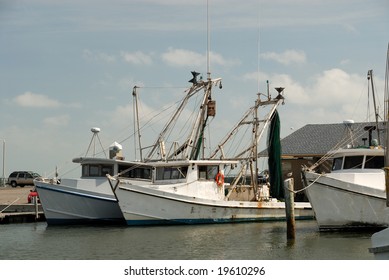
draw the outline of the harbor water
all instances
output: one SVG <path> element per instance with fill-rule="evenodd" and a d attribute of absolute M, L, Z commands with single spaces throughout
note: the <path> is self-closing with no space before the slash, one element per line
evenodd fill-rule
<path fill-rule="evenodd" d="M 364 233 L 338 232 L 319 232 L 315 221 L 296 221 L 296 237 L 294 241 L 288 241 L 286 235 L 286 222 L 228 224 L 183 226 L 127 227 L 123 226 L 48 226 L 45 222 L 16 224 L 6 224 L 0 225 L 0 260 L 7 260 L 370 260 L 375 257 L 367 250 L 371 245 L 371 239 L 372 232 Z"/>

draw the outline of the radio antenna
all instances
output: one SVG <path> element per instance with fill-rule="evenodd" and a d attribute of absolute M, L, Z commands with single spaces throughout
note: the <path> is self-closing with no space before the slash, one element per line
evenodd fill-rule
<path fill-rule="evenodd" d="M 210 30 L 209 13 L 209 0 L 207 0 L 207 79 L 209 80 L 211 79 L 210 66 Z"/>

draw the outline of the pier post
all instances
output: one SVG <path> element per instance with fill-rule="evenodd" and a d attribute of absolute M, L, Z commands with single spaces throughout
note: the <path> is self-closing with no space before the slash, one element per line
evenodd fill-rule
<path fill-rule="evenodd" d="M 293 178 L 289 178 L 284 181 L 285 199 L 286 218 L 287 224 L 287 239 L 295 239 L 295 227 L 294 206 L 294 183 Z"/>
<path fill-rule="evenodd" d="M 38 203 L 38 196 L 37 196 L 33 197 L 33 198 L 35 209 L 35 220 L 38 220 L 39 218 Z"/>

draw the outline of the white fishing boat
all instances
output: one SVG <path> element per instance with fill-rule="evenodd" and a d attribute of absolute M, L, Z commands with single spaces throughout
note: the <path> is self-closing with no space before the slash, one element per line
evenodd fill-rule
<path fill-rule="evenodd" d="M 384 259 L 389 260 L 389 228 L 384 229 L 384 230 L 374 233 L 371 238 L 372 246 L 369 250 L 372 254 L 373 253 L 376 259 Z M 388 43 L 387 56 L 386 66 L 385 83 L 385 96 L 386 112 L 389 111 L 388 103 L 389 105 L 389 45 Z M 386 198 L 386 202 L 387 210 L 389 207 L 389 152 L 386 148 L 385 161 L 385 176 Z M 386 137 L 387 147 L 389 147 L 389 114 L 387 114 L 386 123 Z"/>
<path fill-rule="evenodd" d="M 347 230 L 383 228 L 389 225 L 389 209 L 386 205 L 385 180 L 385 175 L 383 170 L 384 162 L 384 149 L 379 147 L 373 148 L 368 147 L 366 148 L 358 148 L 340 149 L 334 152 L 332 169 L 330 173 L 322 174 L 307 170 L 305 172 L 305 176 L 308 186 L 305 191 L 315 213 L 315 217 L 320 230 Z"/>
<path fill-rule="evenodd" d="M 386 204 L 386 191 L 384 166 L 386 166 L 384 158 L 388 146 L 382 147 L 379 132 L 383 130 L 379 125 L 377 108 L 375 104 L 374 88 L 372 70 L 368 70 L 368 79 L 371 83 L 373 91 L 373 98 L 375 109 L 376 125 L 364 128 L 369 132 L 369 145 L 366 147 L 352 147 L 345 149 L 334 150 L 331 153 L 333 161 L 331 172 L 322 174 L 314 171 L 318 164 L 316 164 L 306 169 L 302 172 L 306 182 L 306 186 L 305 190 L 308 198 L 313 208 L 318 225 L 321 230 L 362 230 L 389 227 L 389 209 Z M 376 130 L 377 139 L 372 139 L 372 130 Z M 388 138 L 387 128 L 385 129 L 386 138 Z M 385 97 L 385 103 L 387 103 L 387 97 Z M 352 125 L 352 123 L 347 123 L 347 125 Z"/>
<path fill-rule="evenodd" d="M 116 192 L 124 217 L 128 225 L 182 224 L 249 222 L 285 220 L 285 203 L 275 200 L 259 201 L 255 199 L 249 199 L 252 189 L 246 186 L 247 190 L 240 187 L 235 191 L 245 194 L 247 199 L 228 199 L 226 184 L 215 180 L 216 176 L 223 177 L 224 169 L 227 165 L 234 166 L 238 162 L 218 160 L 189 160 L 155 164 L 155 174 L 151 185 L 145 186 L 128 183 L 124 180 L 120 180 Z M 312 219 L 312 212 L 309 203 L 295 203 L 295 215 L 297 219 Z"/>
<path fill-rule="evenodd" d="M 109 158 L 103 158 L 95 157 L 95 152 L 90 156 L 76 158 L 72 161 L 81 165 L 81 178 L 69 179 L 63 178 L 59 179 L 55 178 L 48 179 L 40 178 L 34 181 L 35 187 L 39 195 L 46 220 L 49 225 L 104 223 L 123 223 L 124 219 L 116 198 L 106 178 L 106 174 L 115 175 L 119 173 L 130 181 L 135 181 L 147 184 L 151 178 L 151 167 L 147 166 L 142 166 L 142 163 L 124 161 L 121 155 L 121 145 L 114 143 L 110 148 L 110 154 Z M 92 140 L 95 141 L 98 136 L 99 128 L 92 128 L 93 135 Z"/>
<path fill-rule="evenodd" d="M 192 86 L 187 92 L 186 97 L 162 131 L 147 157 L 148 164 L 153 167 L 150 185 L 137 184 L 116 176 L 108 176 L 125 219 L 128 225 L 183 224 L 221 223 L 286 220 L 285 203 L 272 196 L 268 184 L 259 184 L 255 178 L 249 186 L 245 181 L 245 172 L 258 170 L 252 166 L 257 160 L 257 146 L 259 139 L 264 133 L 257 128 L 262 124 L 264 130 L 276 116 L 276 109 L 284 100 L 281 87 L 276 98 L 269 97 L 261 101 L 259 94 L 255 104 L 237 125 L 248 124 L 253 126 L 253 136 L 245 137 L 250 139 L 251 144 L 241 152 L 227 158 L 223 148 L 228 141 L 227 137 L 209 157 L 204 154 L 204 137 L 208 118 L 215 116 L 215 102 L 210 95 L 213 86 L 220 85 L 221 79 L 196 80 L 197 73 L 193 72 Z M 189 98 L 199 92 L 204 90 L 198 114 L 193 127 L 183 145 L 176 145 L 170 154 L 165 153 L 165 132 L 170 130 L 175 124 Z M 313 219 L 313 213 L 310 204 L 305 202 L 296 202 L 295 206 L 295 219 Z M 258 119 L 256 112 L 259 107 L 269 105 L 271 109 L 264 120 Z M 225 176 L 230 177 L 235 170 L 235 177 L 230 183 L 225 182 Z M 234 127 L 228 135 L 235 134 L 238 128 Z M 252 114 L 255 118 L 251 121 L 245 121 Z M 157 160 L 151 158 L 159 151 Z M 245 153 L 250 156 L 244 158 Z M 220 159 L 214 159 L 218 155 Z"/>

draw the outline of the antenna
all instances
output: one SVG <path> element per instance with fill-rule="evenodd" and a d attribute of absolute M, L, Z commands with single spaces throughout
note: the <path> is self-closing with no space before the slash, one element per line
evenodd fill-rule
<path fill-rule="evenodd" d="M 210 80 L 211 80 L 210 65 L 210 30 L 209 13 L 209 0 L 207 0 L 207 79 Z"/>
<path fill-rule="evenodd" d="M 85 156 L 86 157 L 93 142 L 93 157 L 95 157 L 96 153 L 96 138 L 97 138 L 99 142 L 103 152 L 104 152 L 106 158 L 107 156 L 103 147 L 100 139 L 98 135 L 99 132 L 101 131 L 100 128 L 96 127 L 91 128 L 91 130 L 93 134 L 92 138 L 89 145 L 86 153 Z"/>

